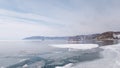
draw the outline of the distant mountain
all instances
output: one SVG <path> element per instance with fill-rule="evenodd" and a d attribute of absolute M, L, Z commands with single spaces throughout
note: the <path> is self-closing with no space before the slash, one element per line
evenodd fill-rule
<path fill-rule="evenodd" d="M 89 35 L 80 35 L 69 37 L 68 40 L 78 41 L 91 40 L 92 40 L 98 36 L 100 34 L 91 34 Z"/>
<path fill-rule="evenodd" d="M 89 35 L 82 35 L 72 36 L 58 37 L 52 37 L 38 36 L 33 36 L 24 38 L 23 40 L 63 40 L 74 41 L 78 41 L 83 40 L 81 41 L 85 40 L 89 40 L 93 39 L 97 36 L 99 35 L 97 34 L 93 34 Z"/>
<path fill-rule="evenodd" d="M 120 39 L 120 32 L 116 32 L 111 31 L 107 32 L 97 34 L 83 35 L 70 36 L 60 37 L 52 37 L 38 36 L 33 36 L 25 38 L 23 39 L 26 40 L 63 40 L 74 41 L 78 41 L 91 40 L 109 40 Z"/>
<path fill-rule="evenodd" d="M 120 39 L 120 32 L 116 32 L 110 31 L 109 32 L 105 32 L 98 35 L 98 37 L 97 35 L 95 39 L 100 40 L 109 40 Z"/>
<path fill-rule="evenodd" d="M 50 37 L 38 36 L 34 36 L 30 37 L 24 38 L 24 40 L 67 40 L 69 38 L 67 37 Z"/>

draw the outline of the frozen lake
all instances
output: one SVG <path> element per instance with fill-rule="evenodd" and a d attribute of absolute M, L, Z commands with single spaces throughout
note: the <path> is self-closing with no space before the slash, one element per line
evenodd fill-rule
<path fill-rule="evenodd" d="M 58 44 L 68 44 L 68 42 L 66 41 L 0 41 L 0 68 L 119 68 L 120 66 L 120 48 L 120 44 L 117 44 L 109 42 L 109 43 L 107 42 L 109 46 L 100 46 L 106 44 L 105 42 L 99 43 L 100 47 L 96 48 L 83 50 L 79 49 L 75 50 L 76 49 L 70 50 L 67 48 L 56 48 L 49 45 Z M 113 45 L 110 45 L 111 44 Z"/>

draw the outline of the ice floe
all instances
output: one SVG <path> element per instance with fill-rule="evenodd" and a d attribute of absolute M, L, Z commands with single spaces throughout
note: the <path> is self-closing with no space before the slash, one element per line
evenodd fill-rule
<path fill-rule="evenodd" d="M 75 49 L 83 49 L 81 50 L 91 49 L 99 47 L 99 45 L 97 44 L 61 44 L 57 45 L 50 45 L 50 46 L 58 48 L 62 48 Z"/>

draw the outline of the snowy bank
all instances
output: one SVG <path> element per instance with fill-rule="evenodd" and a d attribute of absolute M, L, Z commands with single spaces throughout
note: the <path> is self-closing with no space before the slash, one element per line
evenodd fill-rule
<path fill-rule="evenodd" d="M 103 46 L 99 48 L 101 48 L 105 50 L 101 51 L 100 56 L 102 56 L 104 57 L 98 60 L 87 62 L 82 62 L 81 64 L 81 62 L 74 65 L 68 68 L 120 68 L 120 44 L 115 44 L 113 45 Z"/>
<path fill-rule="evenodd" d="M 83 49 L 83 50 L 95 48 L 99 47 L 99 45 L 97 44 L 61 44 L 57 45 L 50 45 L 53 47 L 60 48 L 64 48 L 77 49 Z"/>

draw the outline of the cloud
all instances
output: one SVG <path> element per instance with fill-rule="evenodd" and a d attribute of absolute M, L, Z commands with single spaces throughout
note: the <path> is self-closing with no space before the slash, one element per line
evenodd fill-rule
<path fill-rule="evenodd" d="M 14 36 L 14 33 L 17 32 L 20 36 L 18 37 L 37 35 L 50 35 L 55 36 L 72 35 L 85 34 L 98 33 L 106 31 L 119 31 L 120 27 L 120 19 L 119 21 L 120 13 L 120 7 L 119 9 L 120 3 L 119 5 L 120 1 L 118 0 L 90 0 L 92 1 L 86 0 L 56 0 L 49 1 L 49 0 L 42 1 L 44 0 L 19 0 L 12 0 L 9 4 L 7 0 L 1 0 L 0 3 L 4 3 L 4 4 L 0 4 L 1 9 L 0 10 L 0 19 L 1 23 L 0 24 L 4 24 L 3 23 L 7 25 L 7 27 L 4 25 L 0 25 L 2 28 L 0 32 L 0 33 L 4 35 L 5 31 L 7 32 L 8 30 L 6 29 L 10 29 L 12 32 L 7 33 L 10 34 Z M 13 26 L 17 26 L 15 27 L 13 29 Z M 5 4 L 6 4 L 5 8 L 4 5 Z M 29 31 L 31 32 L 26 32 Z M 8 24 L 9 22 L 9 26 Z M 26 29 L 27 28 L 29 29 Z M 20 30 L 21 29 L 23 30 Z"/>
<path fill-rule="evenodd" d="M 56 23 L 61 21 L 57 21 L 53 19 L 47 17 L 34 14 L 29 13 L 25 14 L 26 13 L 21 13 L 13 11 L 6 10 L 2 9 L 0 9 L 0 16 L 1 14 L 0 19 L 0 35 L 1 39 L 7 39 L 5 40 L 14 39 L 18 38 L 16 39 L 21 39 L 25 37 L 32 36 L 37 36 L 35 35 L 40 36 L 38 35 L 47 36 L 53 36 L 58 35 L 59 31 L 58 30 L 60 29 L 56 29 L 62 24 L 58 23 L 58 24 Z"/>
<path fill-rule="evenodd" d="M 6 21 L 0 21 L 5 23 L 0 24 L 0 31 L 1 35 L 0 33 L 1 36 L 0 37 L 6 39 L 14 39 L 18 38 L 21 39 L 28 36 L 37 35 L 46 35 L 46 32 L 51 33 L 52 32 L 52 28 L 46 27 L 48 26 L 39 25 L 39 26 L 36 24 L 30 24 L 23 22 L 25 23 L 21 22 L 8 20 Z M 10 23 L 11 22 L 13 23 Z"/>
<path fill-rule="evenodd" d="M 42 22 L 53 24 L 58 24 L 56 23 L 61 21 L 47 17 L 36 14 L 28 13 L 22 13 L 8 10 L 0 9 L 0 15 L 3 16 L 14 18 L 22 19 L 27 20 L 40 21 L 44 21 Z M 59 23 L 59 25 L 60 25 L 60 24 Z"/>

